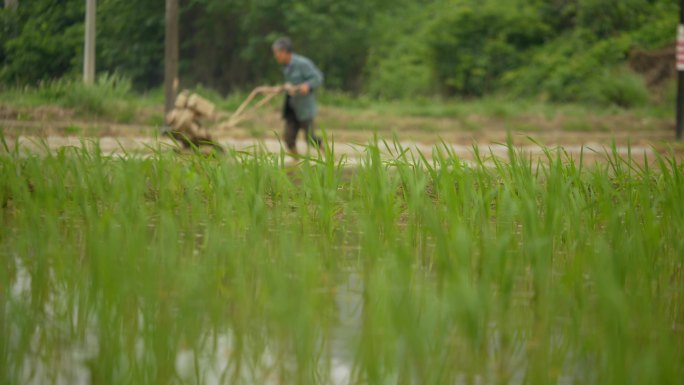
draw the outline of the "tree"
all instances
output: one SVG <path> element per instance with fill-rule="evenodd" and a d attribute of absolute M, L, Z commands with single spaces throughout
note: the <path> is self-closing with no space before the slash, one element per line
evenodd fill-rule
<path fill-rule="evenodd" d="M 71 0 L 58 2 L 43 0 L 26 1 L 9 14 L 4 14 L 1 20 L 0 32 L 4 35 L 0 41 L 2 45 L 3 59 L 0 65 L 0 81 L 12 84 L 34 84 L 42 80 L 56 78 L 76 73 L 82 64 L 84 2 Z"/>
<path fill-rule="evenodd" d="M 172 110 L 178 87 L 178 57 L 179 53 L 178 42 L 178 15 L 179 5 L 178 0 L 166 0 L 166 26 L 165 49 L 165 111 L 168 112 Z"/>
<path fill-rule="evenodd" d="M 297 51 L 311 57 L 326 74 L 326 87 L 355 92 L 368 92 L 380 97 L 406 97 L 437 94 L 477 96 L 500 91 L 544 95 L 559 101 L 578 97 L 578 90 L 595 81 L 596 67 L 609 72 L 624 62 L 633 47 L 658 48 L 672 43 L 679 0 L 347 0 L 178 0 L 179 34 L 178 72 L 183 86 L 193 87 L 199 84 L 223 93 L 282 80 L 280 70 L 271 55 L 270 45 L 277 36 L 288 35 L 293 39 Z M 14 4 L 14 10 L 0 8 L 0 83 L 17 85 L 34 84 L 47 79 L 78 76 L 83 66 L 85 0 L 34 0 L 28 1 L 4 0 L 5 7 Z M 136 88 L 142 90 L 158 87 L 164 82 L 165 2 L 157 0 L 98 0 L 97 56 L 98 72 L 115 73 L 131 80 Z"/>
<path fill-rule="evenodd" d="M 130 78 L 138 89 L 147 89 L 160 86 L 163 82 L 164 76 L 165 6 L 165 1 L 153 0 L 99 0 L 98 5 L 98 14 L 107 17 L 100 17 L 98 21 L 98 49 L 97 54 L 98 68 L 102 71 L 121 74 Z"/>

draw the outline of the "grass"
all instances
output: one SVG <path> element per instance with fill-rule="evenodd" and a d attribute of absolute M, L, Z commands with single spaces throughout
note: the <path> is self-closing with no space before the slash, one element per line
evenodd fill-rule
<path fill-rule="evenodd" d="M 94 384 L 327 384 L 346 376 L 352 384 L 565 383 L 608 384 L 679 384 L 684 373 L 684 239 L 684 166 L 674 158 L 662 157 L 648 168 L 637 160 L 607 153 L 605 162 L 592 166 L 549 149 L 545 160 L 533 163 L 511 149 L 507 160 L 491 159 L 476 149 L 479 161 L 470 167 L 438 145 L 431 158 L 407 152 L 395 143 L 369 143 L 362 163 L 353 169 L 334 159 L 334 148 L 328 148 L 327 161 L 305 160 L 297 166 L 284 165 L 285 154 L 267 154 L 259 149 L 218 157 L 180 156 L 160 148 L 152 157 L 105 157 L 87 141 L 81 148 L 68 148 L 42 155 L 24 153 L 9 143 L 0 155 L 0 334 L 0 384 L 71 383 L 82 377 Z M 393 160 L 381 160 L 379 146 L 390 148 Z"/>
<path fill-rule="evenodd" d="M 669 128 L 673 115 L 671 97 L 664 97 L 662 102 L 650 102 L 635 108 L 624 108 L 599 104 L 560 104 L 528 99 L 515 99 L 504 95 L 475 99 L 413 98 L 409 100 L 389 100 L 375 99 L 362 95 L 352 95 L 330 90 L 322 90 L 318 96 L 321 105 L 320 124 L 330 129 L 343 129 L 349 131 L 389 132 L 407 130 L 437 132 L 458 129 L 476 132 L 514 126 L 523 128 L 530 127 L 534 131 L 562 130 L 567 131 L 585 131 L 597 121 L 602 130 L 635 131 L 643 132 Z M 64 79 L 44 83 L 37 87 L 0 89 L 0 107 L 8 107 L 12 117 L 4 117 L 22 121 L 70 121 L 82 119 L 159 127 L 164 124 L 163 106 L 163 92 L 159 89 L 142 94 L 134 91 L 127 79 L 114 76 L 102 76 L 95 85 L 85 86 L 78 81 Z M 228 113 L 235 111 L 248 94 L 239 90 L 225 96 L 200 86 L 193 90 L 216 104 L 219 110 Z M 274 118 L 280 111 L 280 99 L 267 108 L 270 120 L 260 122 L 261 126 L 247 127 L 257 136 L 273 130 Z"/>
<path fill-rule="evenodd" d="M 64 129 L 63 129 L 66 134 L 78 134 L 83 132 L 84 130 L 83 128 L 75 125 L 71 125 L 64 127 Z"/>
<path fill-rule="evenodd" d="M 578 117 L 586 116 L 603 117 L 633 114 L 640 117 L 663 118 L 670 118 L 672 113 L 673 98 L 669 97 L 661 102 L 653 102 L 643 103 L 631 108 L 627 108 L 614 105 L 584 103 L 557 103 L 526 98 L 520 98 L 504 95 L 492 95 L 482 98 L 438 98 L 414 97 L 404 100 L 390 100 L 374 99 L 364 95 L 355 96 L 334 91 L 324 90 L 319 97 L 322 104 L 352 111 L 372 111 L 381 114 L 410 117 L 443 118 L 457 119 L 474 115 L 502 119 L 518 118 L 525 116 L 539 116 L 551 119 L 557 116 Z"/>
<path fill-rule="evenodd" d="M 576 118 L 576 119 L 564 121 L 562 127 L 562 129 L 566 131 L 581 132 L 607 132 L 611 130 L 600 122 L 592 122 L 587 120 Z"/>
<path fill-rule="evenodd" d="M 138 94 L 134 92 L 128 79 L 115 75 L 101 75 L 93 85 L 86 85 L 79 81 L 66 78 L 42 83 L 36 87 L 30 87 L 2 89 L 0 93 L 0 104 L 16 107 L 33 108 L 43 106 L 55 106 L 72 110 L 80 117 L 104 119 L 121 123 L 135 123 L 138 119 L 138 114 L 142 109 L 163 104 L 163 99 L 158 91 L 146 94 Z"/>

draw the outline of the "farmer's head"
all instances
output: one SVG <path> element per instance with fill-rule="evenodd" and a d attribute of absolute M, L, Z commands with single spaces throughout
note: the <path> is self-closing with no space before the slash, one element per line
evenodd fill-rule
<path fill-rule="evenodd" d="M 293 50 L 292 43 L 290 39 L 286 37 L 282 37 L 275 41 L 272 46 L 274 56 L 277 62 L 282 65 L 286 65 L 289 64 L 291 59 Z"/>

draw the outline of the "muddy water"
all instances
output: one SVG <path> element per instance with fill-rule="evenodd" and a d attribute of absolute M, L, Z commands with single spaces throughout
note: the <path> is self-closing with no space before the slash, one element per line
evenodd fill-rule
<path fill-rule="evenodd" d="M 281 384 L 278 370 L 294 365 L 294 361 L 287 363 L 279 362 L 273 351 L 267 347 L 250 367 L 245 364 L 237 374 L 232 363 L 235 344 L 232 331 L 227 329 L 221 333 L 209 332 L 204 335 L 205 346 L 199 351 L 181 347 L 176 351 L 175 363 L 176 374 L 181 384 L 197 384 L 197 374 L 201 372 L 201 384 L 208 385 L 230 384 L 238 378 L 241 383 L 271 385 Z M 80 342 L 66 341 L 46 354 L 41 341 L 43 331 L 37 328 L 30 339 L 30 345 L 19 372 L 19 385 L 93 385 L 89 361 L 97 359 L 100 349 L 96 324 L 91 323 L 84 332 L 85 338 Z M 328 362 L 319 363 L 322 373 L 327 373 L 328 377 L 323 383 L 333 385 L 348 385 L 352 384 L 353 348 L 350 343 L 360 328 L 360 321 L 363 308 L 361 279 L 356 273 L 350 273 L 345 281 L 336 288 L 335 302 L 339 313 L 338 324 L 332 334 L 331 349 Z M 10 301 L 16 303 L 27 303 L 31 296 L 31 276 L 19 257 L 15 258 L 16 272 L 10 291 Z M 68 293 L 54 293 L 46 305 L 45 314 L 49 318 L 65 306 Z M 8 342 L 11 350 L 18 351 L 19 331 L 10 329 Z M 140 361 L 146 348 L 141 336 L 136 343 L 136 353 Z M 48 328 L 52 327 L 48 318 L 41 323 Z M 79 314 L 79 309 L 74 307 L 73 314 Z"/>
<path fill-rule="evenodd" d="M 65 148 L 98 147 L 105 155 L 124 156 L 146 156 L 158 151 L 171 151 L 177 147 L 170 139 L 146 137 L 105 137 L 94 139 L 58 136 L 50 136 L 45 138 L 21 136 L 15 139 L 9 146 L 18 146 L 23 152 L 34 153 L 44 153 Z M 649 145 L 617 146 L 597 142 L 583 144 L 553 145 L 549 147 L 554 157 L 557 149 L 566 156 L 577 160 L 581 157 L 587 163 L 604 162 L 614 153 L 622 157 L 630 155 L 637 161 L 654 160 L 658 154 L 667 155 L 673 154 L 666 149 L 660 151 Z M 448 152 L 466 163 L 473 163 L 476 159 L 473 144 L 448 143 L 435 145 L 408 141 L 397 144 L 390 144 L 391 148 L 387 149 L 382 144 L 380 149 L 384 159 L 389 160 L 394 159 L 401 149 L 409 149 L 408 159 L 419 159 L 421 154 L 430 160 L 436 148 L 444 153 Z M 279 153 L 284 150 L 281 142 L 271 139 L 260 140 L 248 139 L 224 139 L 219 142 L 224 148 L 249 152 L 257 150 Z M 364 144 L 346 143 L 334 143 L 335 158 L 345 157 L 347 165 L 352 166 L 359 163 L 365 156 L 365 148 Z M 479 155 L 486 160 L 494 157 L 502 159 L 508 158 L 509 149 L 505 144 L 478 144 Z M 543 160 L 547 157 L 545 149 L 535 144 L 513 146 L 519 153 L 534 160 Z M 299 141 L 298 148 L 303 149 L 307 148 L 305 141 Z M 675 156 L 684 158 L 684 154 L 673 153 Z M 6 151 L 0 147 L 0 152 Z"/>
<path fill-rule="evenodd" d="M 247 365 L 242 365 L 238 373 L 234 363 L 235 340 L 230 329 L 220 332 L 212 331 L 205 334 L 203 347 L 198 350 L 179 347 L 175 354 L 175 368 L 177 380 L 172 383 L 215 385 L 235 383 L 273 385 L 283 385 L 279 370 L 295 367 L 294 358 L 284 364 L 268 346 Z M 330 351 L 326 358 L 318 362 L 319 370 L 326 377 L 319 377 L 320 383 L 326 385 L 342 385 L 363 384 L 363 375 L 355 370 L 355 344 L 359 343 L 364 307 L 363 295 L 364 285 L 361 275 L 349 270 L 336 289 L 335 302 L 339 319 L 329 342 Z M 81 342 L 75 343 L 67 341 L 46 356 L 42 353 L 40 330 L 36 330 L 31 342 L 31 348 L 24 358 L 18 385 L 93 385 L 90 361 L 98 358 L 100 347 L 97 335 L 97 324 L 90 324 Z M 464 374 L 456 376 L 455 385 L 478 384 L 493 384 L 502 349 L 499 325 L 491 324 L 489 328 L 487 340 L 488 361 L 487 370 L 492 373 Z M 596 384 L 595 369 L 590 358 L 569 352 L 557 381 L 558 385 L 568 385 L 576 383 Z M 531 337 L 521 331 L 508 352 L 507 369 L 511 374 L 507 381 L 496 384 L 521 385 L 525 382 L 528 366 L 527 347 Z M 12 301 L 27 301 L 30 296 L 31 276 L 17 258 L 17 273 L 11 288 Z M 45 314 L 51 314 L 64 305 L 63 300 L 67 293 L 54 295 Z M 387 373 L 386 383 L 418 383 L 409 379 L 400 380 L 398 373 Z M 142 360 L 146 347 L 141 336 L 136 345 L 137 360 Z M 10 345 L 18 342 L 10 330 Z M 555 337 L 560 344 L 565 337 L 559 334 Z"/>

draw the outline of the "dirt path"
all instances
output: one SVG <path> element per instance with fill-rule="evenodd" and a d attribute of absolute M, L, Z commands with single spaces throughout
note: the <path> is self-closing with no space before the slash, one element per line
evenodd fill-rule
<path fill-rule="evenodd" d="M 157 151 L 173 151 L 177 146 L 167 137 L 116 137 L 84 138 L 72 136 L 49 136 L 45 137 L 29 136 L 19 136 L 10 141 L 9 146 L 18 146 L 21 152 L 40 153 L 67 148 L 93 147 L 97 145 L 104 154 L 116 156 L 148 156 Z M 395 158 L 401 149 L 408 149 L 408 159 L 419 159 L 421 154 L 430 159 L 436 149 L 443 151 L 447 150 L 464 162 L 474 164 L 476 159 L 474 145 L 478 148 L 481 158 L 486 159 L 493 157 L 504 159 L 509 157 L 509 149 L 506 145 L 490 143 L 482 144 L 462 144 L 456 143 L 428 144 L 410 141 L 380 143 L 383 159 L 390 160 Z M 655 160 L 656 154 L 674 154 L 677 158 L 684 159 L 684 153 L 673 150 L 659 150 L 655 147 L 638 145 L 613 147 L 599 142 L 580 145 L 573 144 L 551 147 L 552 155 L 559 149 L 566 156 L 577 160 L 581 157 L 588 163 L 602 162 L 615 152 L 624 158 L 631 154 L 638 162 L 647 159 L 651 162 Z M 278 154 L 282 149 L 281 143 L 274 139 L 248 139 L 224 138 L 219 142 L 225 149 L 247 152 L 262 150 Z M 344 159 L 347 165 L 359 164 L 365 156 L 365 145 L 361 143 L 342 143 L 334 142 L 335 159 Z M 546 159 L 546 149 L 529 141 L 527 145 L 513 145 L 516 150 L 533 159 Z M 302 149 L 306 148 L 306 142 L 300 141 L 297 146 Z"/>
<path fill-rule="evenodd" d="M 661 142 L 671 142 L 674 136 L 674 129 L 668 126 L 662 126 L 641 130 L 626 130 L 570 131 L 559 129 L 535 130 L 526 130 L 495 126 L 475 131 L 462 130 L 455 122 L 452 126 L 445 124 L 441 130 L 433 131 L 425 129 L 419 123 L 382 130 L 337 128 L 327 129 L 327 133 L 339 141 L 354 142 L 371 140 L 375 134 L 390 138 L 395 135 L 404 140 L 432 143 L 442 140 L 455 143 L 496 143 L 505 142 L 510 132 L 515 142 L 528 142 L 530 137 L 546 145 L 569 144 L 580 144 L 592 142 L 627 144 L 628 143 L 645 145 Z M 160 127 L 136 124 L 124 124 L 100 121 L 66 120 L 62 121 L 4 120 L 0 119 L 0 128 L 7 136 L 70 136 L 129 137 L 154 136 L 160 131 Z M 280 132 L 282 124 L 279 119 L 267 119 L 258 131 L 248 128 L 235 128 L 228 132 L 215 133 L 219 139 L 230 138 L 242 139 L 263 138 L 276 138 Z"/>
<path fill-rule="evenodd" d="M 569 157 L 578 158 L 581 154 L 588 161 L 604 160 L 612 145 L 621 156 L 631 154 L 638 159 L 654 159 L 656 154 L 673 154 L 679 158 L 684 158 L 684 145 L 673 141 L 673 131 L 668 124 L 644 118 L 637 122 L 623 121 L 625 117 L 615 117 L 610 123 L 614 130 L 605 129 L 607 123 L 589 120 L 604 128 L 594 131 L 570 131 L 552 126 L 542 129 L 518 129 L 493 118 L 482 118 L 480 123 L 484 128 L 473 131 L 464 129 L 459 119 L 407 117 L 384 117 L 394 122 L 383 129 L 361 129 L 352 127 L 356 121 L 367 122 L 370 128 L 377 117 L 371 112 L 361 112 L 362 116 L 346 116 L 347 121 L 339 117 L 341 124 L 348 123 L 351 128 L 337 126 L 326 131 L 328 138 L 335 143 L 336 156 L 349 158 L 349 162 L 356 162 L 364 156 L 364 145 L 377 138 L 381 143 L 385 139 L 393 148 L 395 139 L 402 148 L 409 148 L 415 157 L 421 153 L 430 159 L 435 146 L 445 146 L 454 154 L 465 161 L 474 161 L 473 145 L 485 156 L 508 157 L 508 148 L 501 144 L 510 141 L 517 149 L 535 158 L 545 157 L 542 145 L 551 148 L 561 148 Z M 10 142 L 16 141 L 22 149 L 34 152 L 89 145 L 96 141 L 105 154 L 149 154 L 156 150 L 171 151 L 175 145 L 169 138 L 159 136 L 160 128 L 148 125 L 114 123 L 103 121 L 83 121 L 67 115 L 45 115 L 53 118 L 22 120 L 13 115 L 4 114 L 0 119 L 0 132 Z M 282 123 L 276 111 L 270 111 L 251 120 L 246 127 L 213 133 L 224 148 L 246 151 L 259 147 L 271 152 L 281 152 L 279 137 Z M 321 120 L 329 122 L 337 111 L 324 109 Z M 397 148 L 383 151 L 384 158 L 392 158 Z M 299 149 L 306 149 L 306 143 L 299 142 Z"/>

